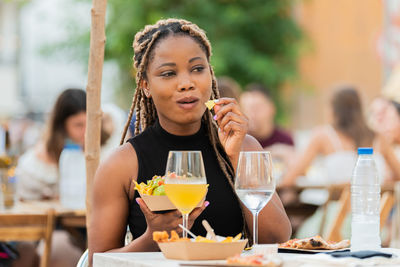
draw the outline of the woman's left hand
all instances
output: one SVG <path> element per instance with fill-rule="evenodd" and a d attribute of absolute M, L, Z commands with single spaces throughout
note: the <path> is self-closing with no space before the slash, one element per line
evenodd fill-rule
<path fill-rule="evenodd" d="M 241 150 L 242 144 L 248 130 L 248 120 L 244 114 L 242 113 L 236 100 L 232 98 L 220 98 L 216 103 L 214 108 L 215 114 L 214 119 L 216 120 L 219 127 L 218 131 L 218 135 L 221 142 L 224 147 L 227 154 L 230 158 L 236 158 Z"/>

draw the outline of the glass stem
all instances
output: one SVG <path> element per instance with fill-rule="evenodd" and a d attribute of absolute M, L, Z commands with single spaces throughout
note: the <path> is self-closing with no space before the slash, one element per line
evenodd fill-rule
<path fill-rule="evenodd" d="M 252 212 L 253 214 L 253 246 L 258 244 L 258 213 L 259 213 L 257 210 L 256 212 Z"/>
<path fill-rule="evenodd" d="M 183 221 L 183 225 L 187 230 L 188 228 L 188 214 L 182 214 Z M 184 229 L 182 234 L 183 238 L 187 238 L 187 233 Z"/>

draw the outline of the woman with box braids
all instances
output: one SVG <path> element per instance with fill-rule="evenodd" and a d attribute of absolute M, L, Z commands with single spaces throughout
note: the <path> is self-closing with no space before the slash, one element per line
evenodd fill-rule
<path fill-rule="evenodd" d="M 240 150 L 258 150 L 262 149 L 255 139 L 247 135 L 247 120 L 240 110 L 236 101 L 229 98 L 219 98 L 216 80 L 210 63 L 211 45 L 204 32 L 196 25 L 188 21 L 179 19 L 166 19 L 145 27 L 142 31 L 136 34 L 133 45 L 134 51 L 134 66 L 136 70 L 136 89 L 126 126 L 121 141 L 121 146 L 109 160 L 100 166 L 95 178 L 92 225 L 89 229 L 89 253 L 104 251 L 153 251 L 159 249 L 151 236 L 153 231 L 166 230 L 175 230 L 180 233 L 181 214 L 177 210 L 166 212 L 152 212 L 134 190 L 134 182 L 139 183 L 151 179 L 153 175 L 164 175 L 168 150 L 201 150 L 203 157 L 209 188 L 206 199 L 202 206 L 195 209 L 189 214 L 189 226 L 194 233 L 206 235 L 200 220 L 207 219 L 219 235 L 233 235 L 243 231 L 247 239 L 251 237 L 247 225 L 251 225 L 251 213 L 240 202 L 233 189 L 235 169 Z M 274 195 L 273 199 L 265 209 L 264 216 L 260 215 L 260 242 L 279 242 L 287 240 L 290 235 L 291 227 L 278 196 Z M 126 133 L 134 111 L 136 112 L 135 135 L 124 144 Z M 122 243 L 127 221 L 134 239 L 131 243 L 122 248 Z M 214 117 L 203 103 L 210 99 L 215 100 Z M 107 238 L 100 239 L 93 233 L 107 229 Z M 107 218 L 113 218 L 113 224 L 107 222 Z M 119 223 L 116 227 L 115 220 L 117 215 Z"/>

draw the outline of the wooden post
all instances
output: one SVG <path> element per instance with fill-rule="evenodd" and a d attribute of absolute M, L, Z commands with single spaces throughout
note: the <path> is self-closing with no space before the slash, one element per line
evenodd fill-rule
<path fill-rule="evenodd" d="M 87 124 L 85 136 L 85 147 L 86 169 L 87 184 L 86 195 L 86 224 L 88 228 L 90 224 L 91 198 L 91 192 L 94 176 L 99 163 L 100 153 L 101 118 L 102 114 L 100 105 L 101 101 L 101 91 L 102 73 L 104 57 L 104 50 L 106 38 L 105 35 L 105 17 L 107 2 L 107 0 L 92 0 L 91 19 L 90 49 L 88 71 L 88 80 L 86 89 L 87 95 Z"/>

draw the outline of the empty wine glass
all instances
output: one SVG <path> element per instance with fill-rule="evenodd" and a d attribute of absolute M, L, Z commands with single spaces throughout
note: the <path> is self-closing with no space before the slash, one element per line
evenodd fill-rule
<path fill-rule="evenodd" d="M 188 229 L 188 217 L 190 212 L 197 206 L 207 193 L 207 184 L 204 167 L 201 151 L 170 151 L 168 156 L 165 179 L 165 193 L 170 200 L 182 214 L 183 220 L 183 226 Z M 183 237 L 187 237 L 186 231 L 183 231 Z"/>
<path fill-rule="evenodd" d="M 261 210 L 270 200 L 275 190 L 275 180 L 272 175 L 272 161 L 270 152 L 266 151 L 253 151 L 249 152 L 240 152 L 236 173 L 235 186 L 235 190 L 239 198 L 244 204 L 253 214 L 253 244 L 258 245 L 258 215 Z"/>

